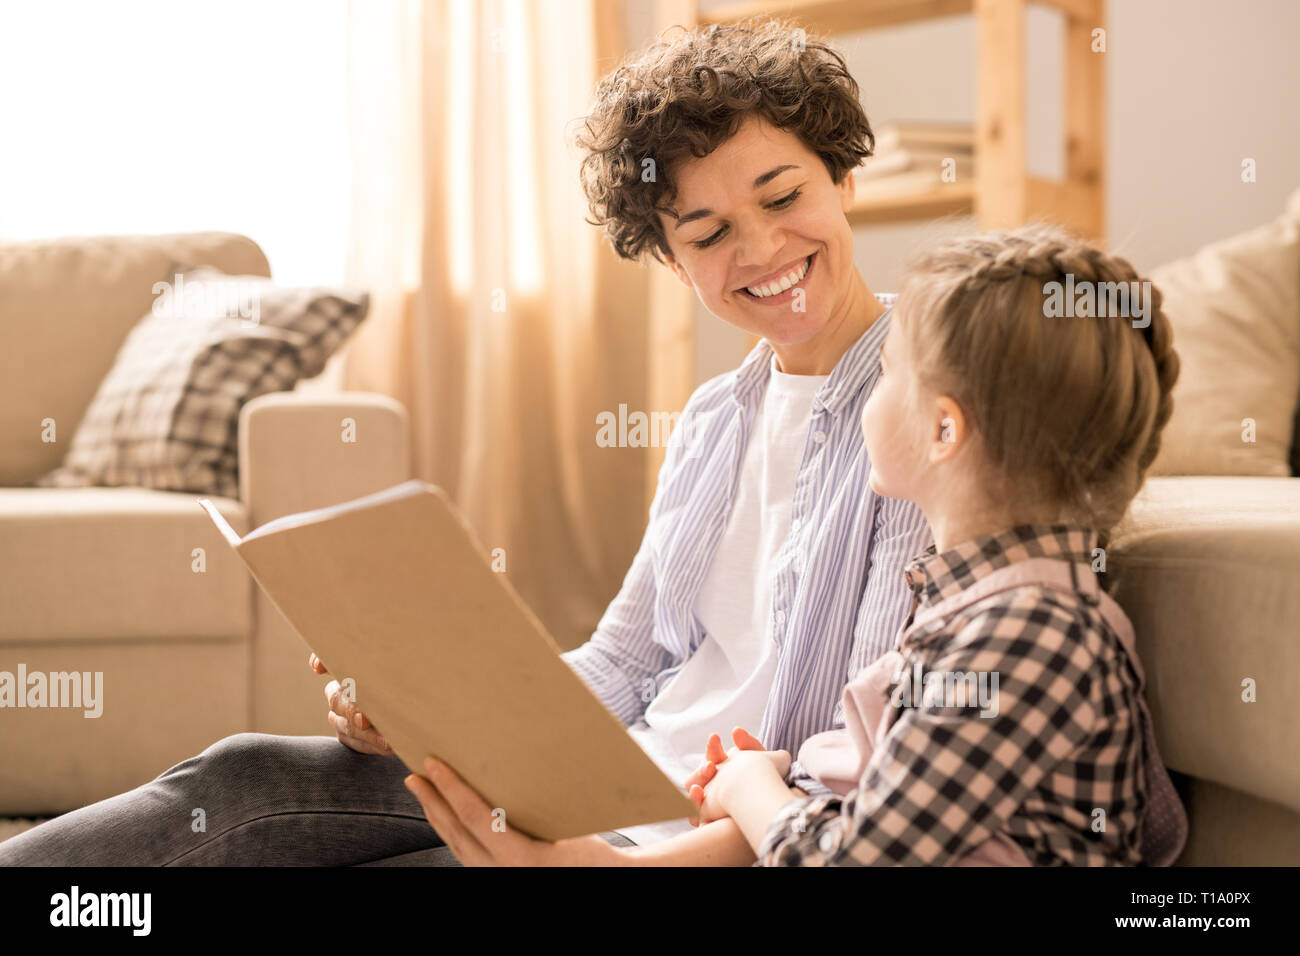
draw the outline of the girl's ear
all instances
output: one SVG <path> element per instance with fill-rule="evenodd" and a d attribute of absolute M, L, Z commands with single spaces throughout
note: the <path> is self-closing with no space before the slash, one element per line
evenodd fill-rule
<path fill-rule="evenodd" d="M 934 401 L 934 433 L 929 444 L 929 461 L 934 464 L 950 460 L 965 443 L 968 436 L 968 426 L 961 408 L 951 397 L 942 394 Z"/>

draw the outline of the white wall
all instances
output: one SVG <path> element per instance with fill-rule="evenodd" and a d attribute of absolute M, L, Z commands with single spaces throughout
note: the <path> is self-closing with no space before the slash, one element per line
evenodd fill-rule
<path fill-rule="evenodd" d="M 1300 3 L 1288 0 L 1112 0 L 1107 15 L 1107 213 L 1109 246 L 1143 270 L 1188 253 L 1212 240 L 1245 230 L 1276 216 L 1300 180 Z M 861 88 L 863 103 L 874 127 L 895 119 L 974 121 L 975 36 L 973 16 L 961 16 L 833 37 Z M 1063 162 L 1061 131 L 1063 25 L 1058 13 L 1031 6 L 1026 54 L 1031 80 L 1028 101 L 1030 171 L 1040 175 L 1060 175 Z M 941 223 L 861 227 L 856 230 L 856 262 L 868 284 L 878 292 L 895 289 L 908 256 L 934 235 L 975 229 L 974 219 L 963 217 Z M 698 382 L 735 366 L 744 354 L 744 336 L 697 305 L 696 377 Z M 649 37 L 651 5 L 647 0 L 627 0 L 629 39 L 634 45 Z M 1243 157 L 1256 159 L 1258 182 L 1243 185 L 1240 174 Z M 704 10 L 728 0 L 702 0 Z"/>

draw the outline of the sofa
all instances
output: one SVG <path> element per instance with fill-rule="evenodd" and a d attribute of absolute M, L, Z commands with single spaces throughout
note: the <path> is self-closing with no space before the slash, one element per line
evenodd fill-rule
<path fill-rule="evenodd" d="M 1149 479 L 1110 544 L 1106 574 L 1113 577 L 1113 594 L 1134 624 L 1161 755 L 1182 796 L 1189 816 L 1189 841 L 1177 865 L 1300 865 L 1300 699 L 1293 690 L 1300 685 L 1300 477 L 1160 476 Z"/>
<path fill-rule="evenodd" d="M 264 595 L 191 494 L 129 487 L 44 488 L 33 482 L 58 465 L 70 438 L 129 330 L 152 305 L 151 285 L 175 262 L 213 266 L 229 274 L 270 276 L 266 256 L 251 239 L 221 232 L 163 236 L 71 239 L 0 244 L 0 654 L 0 672 L 77 672 L 103 675 L 97 718 L 72 708 L 0 709 L 0 816 L 42 816 L 62 812 L 136 786 L 228 734 L 249 731 L 290 734 L 328 733 L 321 679 L 308 671 L 308 648 Z M 341 392 L 302 382 L 295 391 L 266 394 L 244 404 L 238 424 L 239 498 L 212 499 L 239 533 L 288 513 L 345 501 L 407 480 L 406 409 L 387 396 Z M 337 440 L 342 418 L 353 418 L 365 448 Z M 41 440 L 52 420 L 59 441 Z"/>

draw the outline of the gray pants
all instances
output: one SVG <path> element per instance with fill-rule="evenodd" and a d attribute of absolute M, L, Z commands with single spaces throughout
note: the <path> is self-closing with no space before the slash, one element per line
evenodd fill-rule
<path fill-rule="evenodd" d="M 227 737 L 133 790 L 65 814 L 0 843 L 0 865 L 112 866 L 223 865 L 387 865 L 456 866 L 455 858 L 426 820 L 420 803 L 402 784 L 409 772 L 397 757 L 361 755 L 334 738 L 243 733 Z M 601 835 L 617 847 L 632 843 L 614 832 Z"/>

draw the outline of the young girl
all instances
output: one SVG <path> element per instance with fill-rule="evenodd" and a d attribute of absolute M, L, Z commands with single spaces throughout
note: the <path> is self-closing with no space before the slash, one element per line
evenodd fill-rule
<path fill-rule="evenodd" d="M 904 281 L 882 351 L 882 373 L 861 418 L 875 491 L 916 502 L 929 522 L 936 544 L 906 569 L 915 607 L 895 649 L 858 674 L 843 693 L 845 728 L 813 736 L 799 749 L 798 760 L 832 792 L 794 799 L 782 778 L 789 755 L 767 751 L 739 727 L 726 754 L 716 734 L 708 742 L 709 761 L 690 782 L 703 822 L 729 815 L 738 823 L 762 864 L 1169 865 L 1186 841 L 1186 818 L 1156 750 L 1129 621 L 1103 588 L 1106 535 L 1126 510 L 1157 451 L 1179 365 L 1158 292 L 1126 263 L 1048 227 L 1037 227 L 952 241 L 926 254 Z M 1086 317 L 1044 306 L 1069 275 L 1076 291 L 1091 283 L 1126 283 L 1125 315 L 1107 314 L 1107 285 Z"/>

